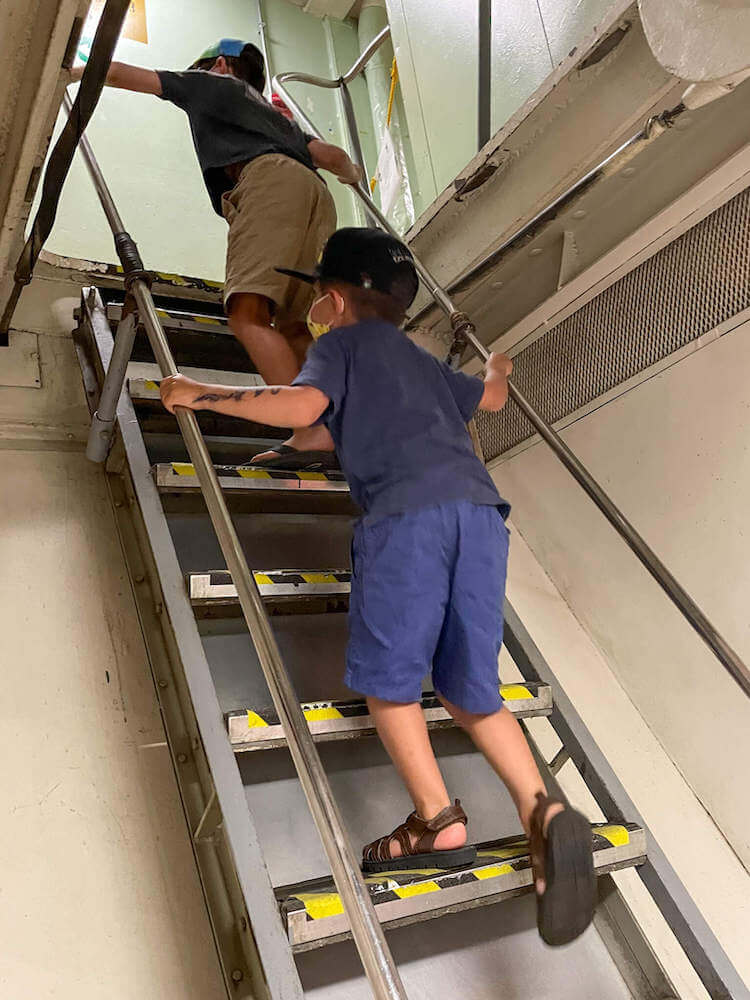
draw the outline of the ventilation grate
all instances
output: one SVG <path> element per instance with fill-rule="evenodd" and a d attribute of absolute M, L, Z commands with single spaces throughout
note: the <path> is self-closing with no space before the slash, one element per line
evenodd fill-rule
<path fill-rule="evenodd" d="M 746 189 L 536 340 L 514 358 L 513 381 L 547 422 L 554 423 L 713 329 L 750 306 L 750 189 Z M 477 423 L 486 459 L 490 461 L 534 435 L 533 427 L 512 401 L 498 414 L 479 413 Z"/>

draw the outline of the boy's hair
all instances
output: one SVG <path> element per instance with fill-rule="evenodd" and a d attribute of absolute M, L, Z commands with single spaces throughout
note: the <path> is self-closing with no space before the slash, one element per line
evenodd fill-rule
<path fill-rule="evenodd" d="M 264 60 L 261 51 L 254 45 L 249 43 L 244 46 L 239 56 L 223 56 L 226 62 L 234 76 L 246 82 L 261 94 L 264 90 L 266 81 Z M 190 69 L 210 70 L 220 56 L 197 60 Z"/>
<path fill-rule="evenodd" d="M 343 294 L 358 320 L 375 319 L 381 319 L 400 327 L 404 322 L 407 307 L 399 300 L 409 295 L 408 289 L 399 287 L 400 280 L 398 277 L 393 284 L 393 294 L 389 294 L 370 288 L 366 288 L 342 281 L 328 281 L 321 282 L 321 290 L 325 291 L 330 288 L 334 288 Z"/>

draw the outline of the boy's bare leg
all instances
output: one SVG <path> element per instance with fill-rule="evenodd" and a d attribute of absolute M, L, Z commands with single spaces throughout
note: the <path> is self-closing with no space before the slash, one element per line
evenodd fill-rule
<path fill-rule="evenodd" d="M 227 304 L 228 322 L 233 334 L 245 349 L 266 382 L 271 385 L 290 384 L 300 371 L 298 358 L 283 334 L 272 326 L 271 304 L 265 296 L 252 293 L 234 293 Z"/>
<path fill-rule="evenodd" d="M 252 293 L 234 293 L 227 304 L 228 322 L 233 334 L 246 350 L 266 383 L 270 385 L 289 385 L 299 373 L 304 355 L 299 328 L 291 338 L 272 326 L 271 306 L 269 300 L 264 296 Z M 298 450 L 314 450 L 333 451 L 333 441 L 326 427 L 322 426 L 296 429 L 286 444 Z M 259 458 L 270 456 L 270 452 L 254 457 Z"/>
<path fill-rule="evenodd" d="M 542 778 L 521 727 L 513 715 L 504 707 L 491 715 L 477 715 L 463 711 L 438 694 L 442 703 L 454 719 L 470 736 L 475 744 L 507 787 L 514 801 L 525 832 L 529 834 L 529 821 L 539 792 L 546 793 Z M 559 804 L 552 804 L 547 810 L 544 826 L 545 833 L 551 819 L 565 807 Z M 544 892 L 544 885 L 540 882 L 537 888 L 539 892 Z"/>
<path fill-rule="evenodd" d="M 429 820 L 435 816 L 451 802 L 431 746 L 422 708 L 419 703 L 403 704 L 383 701 L 373 697 L 367 697 L 367 703 L 381 740 L 410 794 L 418 816 Z M 440 832 L 436 838 L 434 850 L 448 850 L 461 847 L 466 843 L 466 827 L 461 823 L 457 823 Z M 401 849 L 397 842 L 391 841 L 391 857 L 400 857 Z"/>

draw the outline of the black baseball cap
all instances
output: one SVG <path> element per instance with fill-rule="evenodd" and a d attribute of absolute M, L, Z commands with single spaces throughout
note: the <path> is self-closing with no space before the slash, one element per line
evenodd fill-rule
<path fill-rule="evenodd" d="M 419 281 L 412 254 L 405 244 L 381 230 L 370 228 L 346 227 L 338 230 L 330 237 L 325 247 L 319 264 L 310 272 L 278 267 L 274 270 L 309 283 L 339 280 L 358 287 L 371 288 L 395 298 L 405 310 L 410 306 L 418 292 Z"/>

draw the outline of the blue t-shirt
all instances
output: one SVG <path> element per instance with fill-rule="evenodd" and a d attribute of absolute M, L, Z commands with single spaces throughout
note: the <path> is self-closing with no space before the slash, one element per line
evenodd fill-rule
<path fill-rule="evenodd" d="M 353 498 L 371 519 L 454 501 L 467 500 L 477 504 L 498 506 L 506 517 L 510 506 L 500 497 L 483 463 L 476 457 L 466 425 L 475 412 L 483 394 L 482 380 L 454 371 L 409 340 L 399 328 L 382 320 L 368 320 L 324 334 L 310 350 L 302 371 L 293 384 L 315 386 L 331 400 L 322 418 L 331 432 Z"/>

